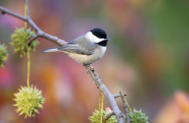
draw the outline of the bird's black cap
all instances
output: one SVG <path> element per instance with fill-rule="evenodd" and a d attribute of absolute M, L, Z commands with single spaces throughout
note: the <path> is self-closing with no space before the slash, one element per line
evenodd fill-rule
<path fill-rule="evenodd" d="M 107 39 L 107 35 L 105 31 L 103 29 L 97 28 L 93 28 L 95 29 L 90 30 L 93 34 L 99 38 L 102 38 Z"/>

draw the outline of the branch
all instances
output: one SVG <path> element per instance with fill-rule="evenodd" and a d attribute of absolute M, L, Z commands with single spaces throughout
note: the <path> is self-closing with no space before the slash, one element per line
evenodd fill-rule
<path fill-rule="evenodd" d="M 27 18 L 18 14 L 15 13 L 5 8 L 0 6 L 0 10 L 2 13 L 3 14 L 7 14 L 12 16 L 18 19 L 25 21 L 27 21 Z"/>
<path fill-rule="evenodd" d="M 22 20 L 26 22 L 30 25 L 32 29 L 36 31 L 36 35 L 38 35 L 40 37 L 44 38 L 53 42 L 53 43 L 57 43 L 56 44 L 61 46 L 65 44 L 66 42 L 63 40 L 55 36 L 49 34 L 41 30 L 34 22 L 30 17 L 29 15 L 26 17 L 20 15 L 5 8 L 1 6 L 0 5 L 0 10 L 3 14 L 7 14 L 12 16 L 18 19 Z"/>
<path fill-rule="evenodd" d="M 113 112 L 112 112 L 108 114 L 104 117 L 103 122 L 103 123 L 107 123 L 105 122 L 112 116 L 116 114 Z"/>
<path fill-rule="evenodd" d="M 118 121 L 118 123 L 123 123 L 124 121 L 124 117 L 117 104 L 114 98 L 114 95 L 112 95 L 103 82 L 101 78 L 94 68 L 90 65 L 86 65 L 84 66 L 87 70 L 87 71 L 90 75 L 94 81 L 97 87 L 103 92 L 105 96 L 108 100 L 111 106 L 113 111 L 115 114 Z"/>
<path fill-rule="evenodd" d="M 126 102 L 124 98 L 124 96 L 121 92 L 120 90 L 120 95 L 123 105 L 124 110 L 124 114 L 125 114 L 127 119 L 127 123 L 130 123 L 129 112 L 129 110 L 127 106 Z"/>
<path fill-rule="evenodd" d="M 28 46 L 30 46 L 32 42 L 38 38 L 39 36 L 40 35 L 35 35 L 31 37 L 28 39 Z"/>
<path fill-rule="evenodd" d="M 119 95 L 117 94 L 113 96 L 115 97 L 113 98 L 117 98 L 121 97 L 119 93 Z M 124 97 L 128 95 L 124 94 L 123 97 L 124 95 Z"/>
<path fill-rule="evenodd" d="M 94 81 L 96 85 L 104 94 L 108 100 L 110 104 L 112 109 L 115 114 L 118 121 L 118 123 L 124 123 L 124 116 L 122 112 L 120 110 L 115 100 L 114 95 L 112 95 L 103 82 L 101 78 L 94 68 L 90 65 L 86 65 L 84 66 Z M 49 34 L 41 30 L 34 22 L 31 18 L 30 19 L 29 12 L 27 17 L 22 16 L 9 10 L 5 8 L 0 6 L 0 10 L 2 13 L 10 15 L 16 18 L 24 21 L 28 23 L 32 29 L 36 31 L 36 33 L 37 37 L 34 37 L 34 39 L 40 37 L 48 40 L 61 46 L 65 44 L 66 42 L 63 40 L 55 36 Z M 26 6 L 29 11 L 28 2 Z M 28 0 L 24 1 L 27 2 L 27 1 Z M 31 41 L 33 40 L 32 38 Z"/>

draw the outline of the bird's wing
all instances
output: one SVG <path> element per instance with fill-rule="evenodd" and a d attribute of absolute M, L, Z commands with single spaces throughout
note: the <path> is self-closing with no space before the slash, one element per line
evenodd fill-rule
<path fill-rule="evenodd" d="M 92 48 L 81 47 L 80 45 L 79 45 L 72 42 L 73 43 L 68 43 L 68 44 L 62 47 L 60 47 L 59 46 L 58 51 L 63 51 L 73 53 L 85 55 L 92 55 L 95 49 L 95 48 L 90 47 Z"/>
<path fill-rule="evenodd" d="M 92 55 L 94 51 L 94 49 L 89 49 L 83 48 L 77 44 L 70 44 L 68 45 L 68 44 L 62 47 L 58 47 L 50 48 L 42 50 L 40 51 L 43 52 L 52 52 L 65 51 L 66 52 L 79 54 L 86 55 Z"/>
<path fill-rule="evenodd" d="M 88 42 L 83 36 L 82 36 L 78 37 L 78 38 L 74 40 L 69 42 L 63 46 L 61 47 L 50 48 L 42 51 L 43 52 L 50 52 L 63 51 L 71 53 L 86 55 L 92 55 L 94 52 L 97 46 L 96 45 L 91 43 L 92 42 Z M 82 41 L 85 40 L 87 41 Z"/>
<path fill-rule="evenodd" d="M 85 55 L 92 55 L 94 52 L 97 46 L 95 45 L 97 44 L 92 44 L 91 42 L 87 41 L 85 37 L 83 36 L 81 36 L 77 38 L 76 39 L 69 42 L 65 45 L 62 47 L 58 48 L 59 51 L 63 51 L 73 53 Z"/>

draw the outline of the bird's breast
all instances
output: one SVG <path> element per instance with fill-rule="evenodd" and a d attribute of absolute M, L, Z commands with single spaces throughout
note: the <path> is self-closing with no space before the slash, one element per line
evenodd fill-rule
<path fill-rule="evenodd" d="M 86 55 L 74 53 L 67 53 L 71 58 L 82 64 L 90 64 L 100 59 L 104 56 L 106 49 L 106 47 L 98 47 L 94 52 L 92 55 Z"/>

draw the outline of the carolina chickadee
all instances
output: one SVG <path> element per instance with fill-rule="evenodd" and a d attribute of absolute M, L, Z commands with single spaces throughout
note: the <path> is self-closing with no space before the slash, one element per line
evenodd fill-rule
<path fill-rule="evenodd" d="M 74 40 L 67 43 L 63 46 L 61 47 L 51 48 L 43 50 L 42 52 L 52 52 L 61 51 L 67 54 L 73 59 L 80 63 L 85 65 L 90 64 L 100 59 L 104 56 L 105 53 L 108 40 L 106 33 L 103 29 L 97 28 L 95 28 L 75 39 Z"/>

